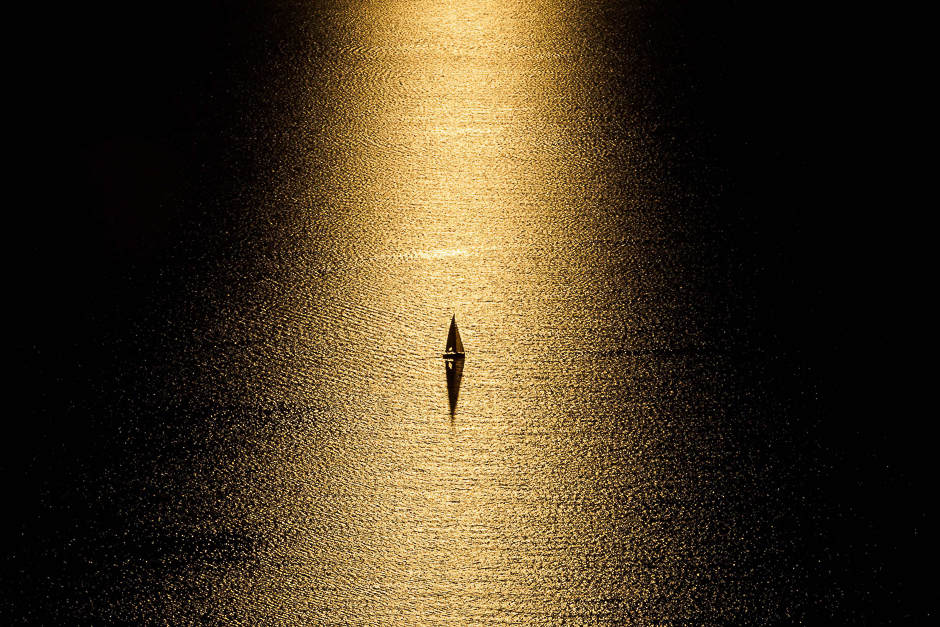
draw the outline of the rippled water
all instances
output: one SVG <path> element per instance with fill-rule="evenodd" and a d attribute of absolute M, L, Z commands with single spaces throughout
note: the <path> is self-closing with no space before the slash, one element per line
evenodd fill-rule
<path fill-rule="evenodd" d="M 108 374 L 94 375 L 72 413 L 109 426 L 71 472 L 81 514 L 27 557 L 66 568 L 52 584 L 26 579 L 51 595 L 49 615 L 102 624 L 389 625 L 694 625 L 787 623 L 813 596 L 794 575 L 793 484 L 776 459 L 796 460 L 799 437 L 786 430 L 795 402 L 781 399 L 775 362 L 751 332 L 741 262 L 720 188 L 723 166 L 686 93 L 693 56 L 682 45 L 683 11 L 630 5 L 509 0 L 272 3 L 264 27 L 252 32 L 236 15 L 205 36 L 246 43 L 221 65 L 233 72 L 200 76 L 202 95 L 222 103 L 180 121 L 173 139 L 189 188 L 186 264 L 154 272 L 141 317 L 106 331 Z M 454 313 L 468 353 L 459 373 L 448 372 L 440 353 Z"/>

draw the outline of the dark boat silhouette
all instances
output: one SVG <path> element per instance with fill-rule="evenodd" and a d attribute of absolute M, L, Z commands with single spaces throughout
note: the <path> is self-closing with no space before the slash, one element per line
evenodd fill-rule
<path fill-rule="evenodd" d="M 461 359 L 465 358 L 465 353 L 460 334 L 455 321 L 455 316 L 453 314 L 446 342 L 445 351 L 443 357 L 448 360 Z"/>

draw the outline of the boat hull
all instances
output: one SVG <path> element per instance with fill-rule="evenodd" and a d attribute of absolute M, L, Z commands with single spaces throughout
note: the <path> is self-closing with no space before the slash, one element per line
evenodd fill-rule
<path fill-rule="evenodd" d="M 459 359 L 463 359 L 465 357 L 465 353 L 444 353 L 442 358 L 449 360 Z"/>

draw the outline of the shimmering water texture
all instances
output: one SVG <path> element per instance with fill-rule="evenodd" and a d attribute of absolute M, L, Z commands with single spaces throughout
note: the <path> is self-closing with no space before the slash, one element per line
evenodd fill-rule
<path fill-rule="evenodd" d="M 672 131 L 686 124 L 655 75 L 673 70 L 669 60 L 636 55 L 640 10 L 535 0 L 388 1 L 287 4 L 282 43 L 270 42 L 267 99 L 248 115 L 269 144 L 255 149 L 260 170 L 249 187 L 205 200 L 245 216 L 231 222 L 229 257 L 211 260 L 187 278 L 185 294 L 158 314 L 159 339 L 139 401 L 107 410 L 150 416 L 134 434 L 117 436 L 131 452 L 110 464 L 100 506 L 117 519 L 96 541 L 99 552 L 75 584 L 90 591 L 73 608 L 77 616 L 139 624 L 345 625 L 687 625 L 752 624 L 784 619 L 793 600 L 774 554 L 785 540 L 775 538 L 759 455 L 745 443 L 760 441 L 780 412 L 761 395 L 762 357 L 736 341 L 735 295 L 711 198 Z M 442 360 L 448 322 L 456 314 L 468 356 L 461 362 Z"/>

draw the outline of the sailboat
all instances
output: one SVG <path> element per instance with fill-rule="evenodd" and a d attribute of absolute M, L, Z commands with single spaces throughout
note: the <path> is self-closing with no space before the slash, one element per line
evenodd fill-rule
<path fill-rule="evenodd" d="M 455 316 L 453 314 L 446 342 L 445 351 L 443 355 L 444 359 L 463 359 L 465 355 L 463 344 L 455 320 Z"/>

